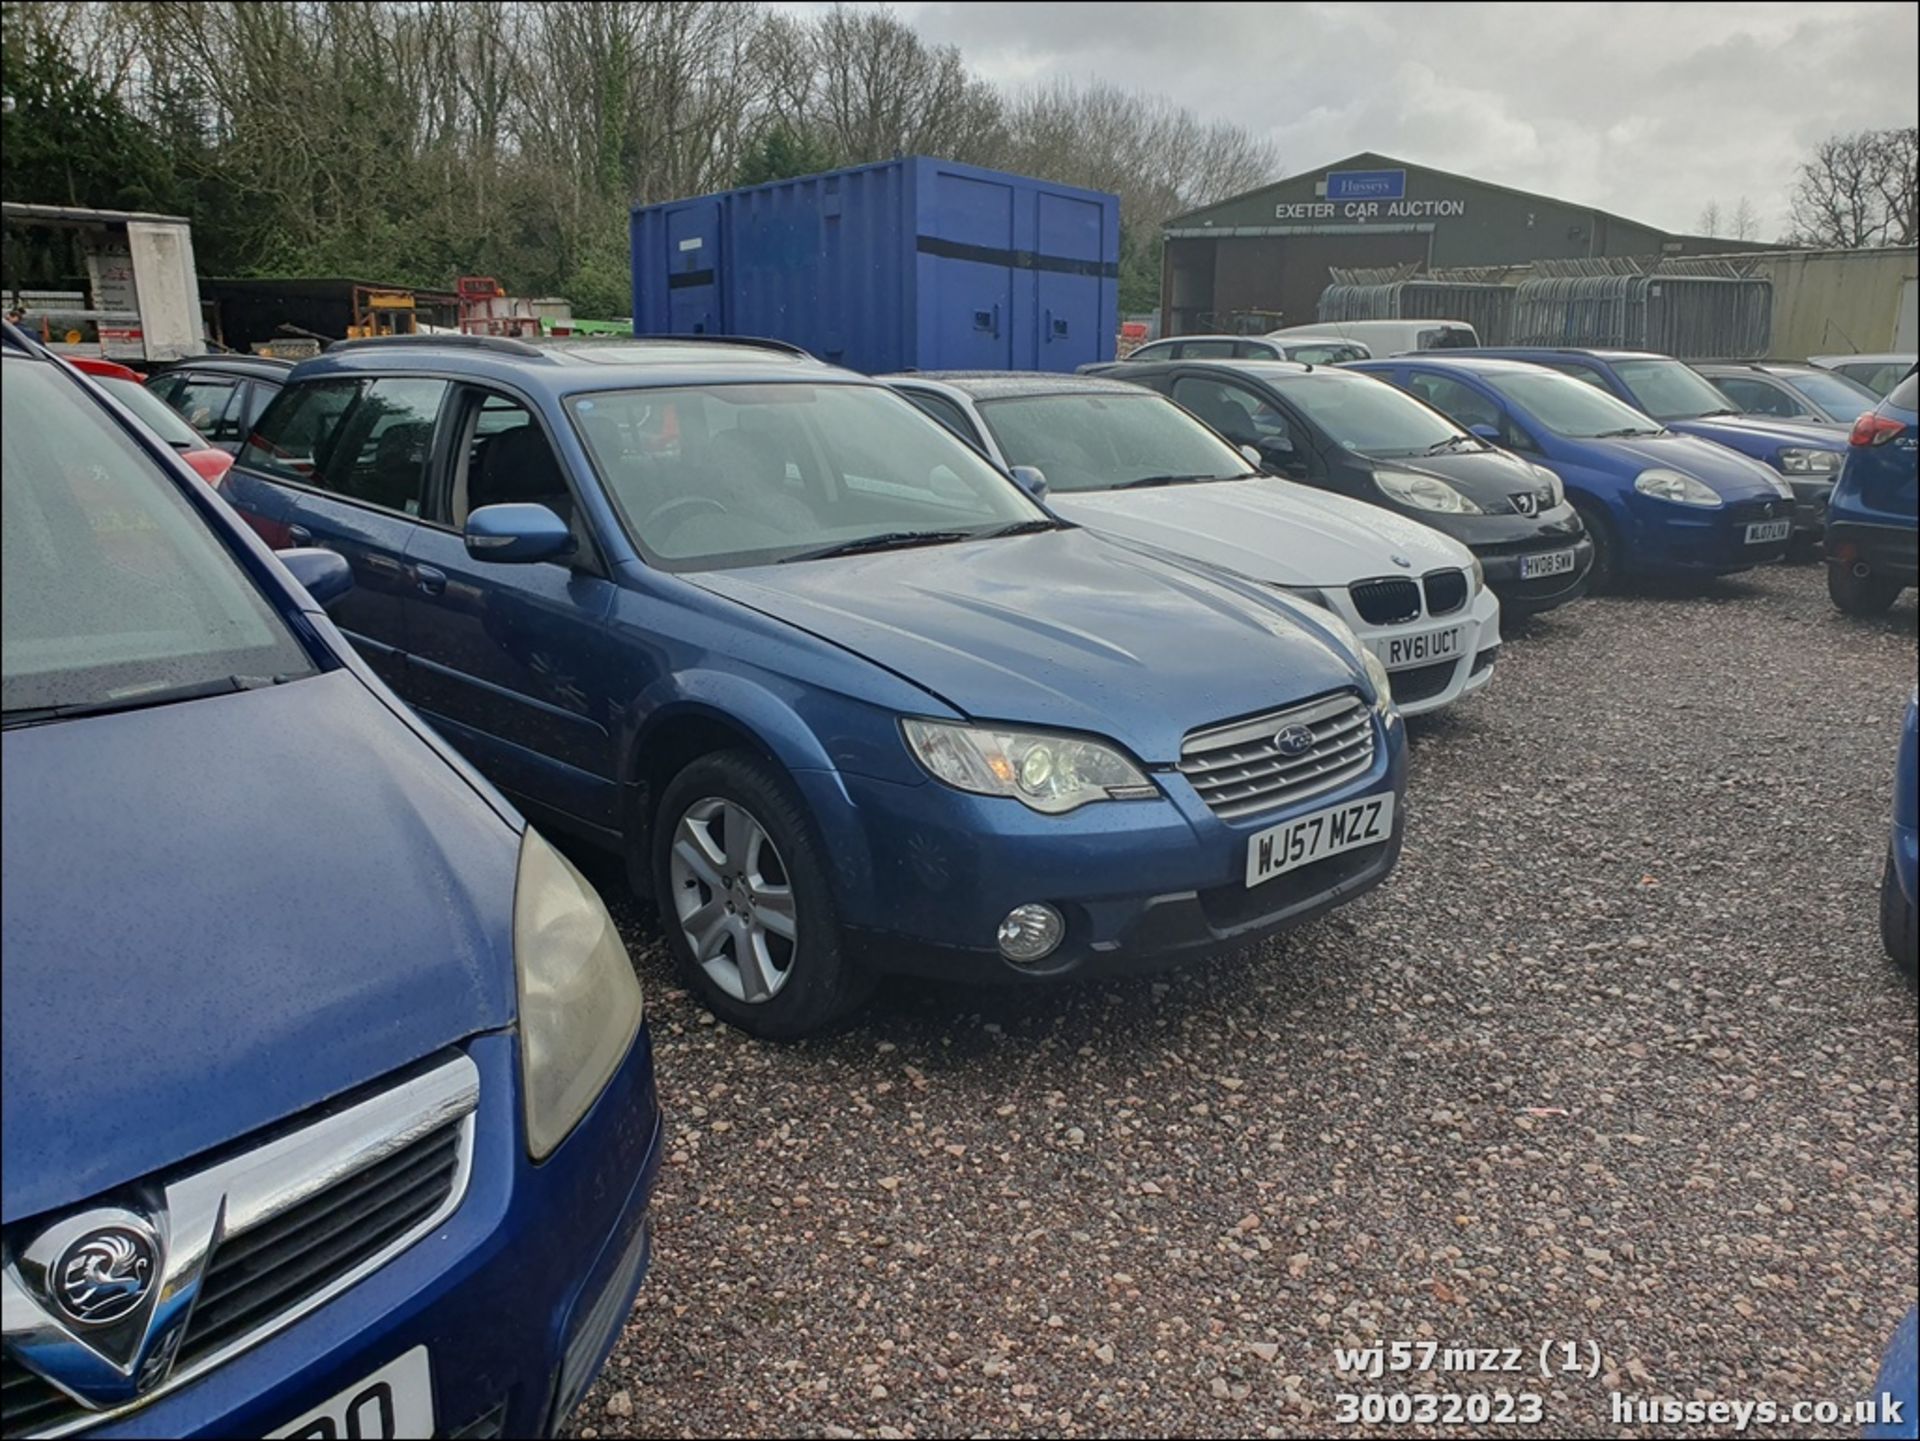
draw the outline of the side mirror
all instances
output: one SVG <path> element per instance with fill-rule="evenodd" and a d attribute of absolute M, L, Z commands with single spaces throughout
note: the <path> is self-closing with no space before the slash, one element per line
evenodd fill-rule
<path fill-rule="evenodd" d="M 276 553 L 278 558 L 316 603 L 324 607 L 353 589 L 354 579 L 350 565 L 344 557 L 331 550 L 318 547 L 304 547 L 283 550 Z"/>
<path fill-rule="evenodd" d="M 1241 444 L 1238 451 L 1247 462 L 1258 469 L 1264 464 L 1264 458 L 1259 448 L 1250 444 Z"/>
<path fill-rule="evenodd" d="M 531 563 L 562 558 L 574 551 L 575 539 L 568 525 L 548 506 L 532 503 L 504 503 L 480 507 L 470 513 L 462 535 L 468 555 L 477 560 L 498 563 Z"/>
<path fill-rule="evenodd" d="M 1039 469 L 1029 466 L 1012 466 L 1009 472 L 1012 479 L 1034 501 L 1044 501 L 1048 493 L 1048 484 L 1044 475 Z"/>
<path fill-rule="evenodd" d="M 1471 434 L 1492 444 L 1498 445 L 1501 440 L 1501 433 L 1498 426 L 1483 422 L 1473 424 L 1467 427 Z"/>

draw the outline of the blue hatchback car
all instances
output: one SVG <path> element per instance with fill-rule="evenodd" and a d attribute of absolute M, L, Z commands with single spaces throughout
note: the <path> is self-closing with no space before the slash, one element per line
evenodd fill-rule
<path fill-rule="evenodd" d="M 241 452 L 224 493 L 263 529 L 346 555 L 361 583 L 333 612 L 375 669 L 530 813 L 618 851 L 659 904 L 668 945 L 706 1004 L 734 1024 L 768 1037 L 804 1034 L 846 1012 L 880 970 L 1023 981 L 1155 964 L 1264 935 L 1344 900 L 1385 877 L 1399 852 L 1403 733 L 1378 664 L 1336 617 L 1258 585 L 1121 548 L 1057 519 L 987 460 L 884 386 L 781 345 L 700 338 L 547 344 L 484 338 L 352 341 L 296 368 Z"/>
<path fill-rule="evenodd" d="M 1809 545 L 1821 537 L 1830 493 L 1845 456 L 1835 429 L 1818 424 L 1741 414 L 1712 382 L 1688 365 L 1667 355 L 1623 350 L 1537 347 L 1480 348 L 1458 353 L 1514 359 L 1548 366 L 1598 388 L 1658 421 L 1672 431 L 1715 442 L 1770 467 L 1792 488 L 1795 536 Z"/>
<path fill-rule="evenodd" d="M 1861 416 L 1853 427 L 1846 465 L 1835 488 L 1826 549 L 1830 597 L 1841 610 L 1860 616 L 1884 613 L 1903 589 L 1915 585 L 1920 569 L 1920 403 L 1920 379 L 1911 371 L 1875 409 Z"/>
<path fill-rule="evenodd" d="M 1793 501 L 1786 485 L 1765 467 L 1703 439 L 1677 434 L 1611 396 L 1540 365 L 1448 351 L 1356 362 L 1346 366 L 1388 378 L 1473 432 L 1554 471 L 1593 539 L 1592 588 L 1602 591 L 1624 574 L 1728 574 L 1782 558 L 1790 541 Z"/>
<path fill-rule="evenodd" d="M 661 1127 L 639 985 L 612 921 L 589 884 L 366 669 L 314 601 L 348 580 L 339 557 L 307 551 L 277 563 L 211 490 L 113 402 L 8 327 L 4 357 L 4 710 L 0 927 L 4 1006 L 0 1299 L 3 1303 L 6 1436 L 531 1435 L 558 1427 L 606 1357 L 646 1270 Z"/>

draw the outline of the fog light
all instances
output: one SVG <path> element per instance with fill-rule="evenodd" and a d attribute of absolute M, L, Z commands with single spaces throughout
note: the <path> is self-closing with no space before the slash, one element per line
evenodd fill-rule
<path fill-rule="evenodd" d="M 1015 963 L 1028 964 L 1041 960 L 1058 946 L 1064 935 L 1064 920 L 1058 911 L 1046 904 L 1028 903 L 1017 907 L 1008 913 L 998 928 L 997 943 L 1003 955 Z"/>

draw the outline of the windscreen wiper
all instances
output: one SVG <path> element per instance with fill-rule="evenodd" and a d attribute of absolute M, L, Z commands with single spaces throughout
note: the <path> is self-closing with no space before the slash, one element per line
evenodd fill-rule
<path fill-rule="evenodd" d="M 13 708 L 0 713 L 0 723 L 7 729 L 49 721 L 117 713 L 250 690 L 277 684 L 287 677 L 229 675 L 203 681 L 149 688 L 99 700 L 38 707 Z"/>
<path fill-rule="evenodd" d="M 1051 518 L 1034 518 L 1010 523 L 1006 525 L 977 533 L 975 537 L 983 539 L 1007 537 L 1066 528 L 1064 524 Z"/>
<path fill-rule="evenodd" d="M 951 543 L 978 538 L 978 532 L 952 530 L 948 531 L 899 531 L 876 534 L 783 557 L 780 563 L 786 563 L 881 551 Z"/>
<path fill-rule="evenodd" d="M 1466 442 L 1478 442 L 1479 438 L 1471 435 L 1451 435 L 1426 448 L 1421 454 L 1426 455 L 1435 455 L 1454 449 Z"/>
<path fill-rule="evenodd" d="M 1165 486 L 1190 483 L 1208 483 L 1227 478 L 1209 474 L 1172 474 L 1143 477 L 1125 482 L 1112 488 L 1119 490 Z"/>
<path fill-rule="evenodd" d="M 1631 437 L 1663 434 L 1663 428 L 1624 427 L 1617 429 L 1598 433 L 1592 438 L 1614 438 Z"/>

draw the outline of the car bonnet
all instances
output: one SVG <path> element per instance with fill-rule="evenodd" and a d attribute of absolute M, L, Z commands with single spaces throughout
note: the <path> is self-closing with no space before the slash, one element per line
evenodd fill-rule
<path fill-rule="evenodd" d="M 465 779 L 392 715 L 349 669 L 274 688 L 10 731 L 4 738 L 4 875 L 0 890 L 4 947 L 4 1218 L 8 1221 L 82 1200 L 271 1125 L 481 1031 L 512 1023 L 515 995 L 510 926 L 518 837 Z"/>
<path fill-rule="evenodd" d="M 1275 709 L 1359 683 L 1355 667 L 1284 601 L 1261 596 L 1252 584 L 1211 577 L 1072 528 L 1038 534 L 683 576 L 710 591 L 835 643 L 907 679 L 968 717 L 1106 735 L 1151 765 L 1176 761 L 1183 735 L 1194 728 Z"/>

